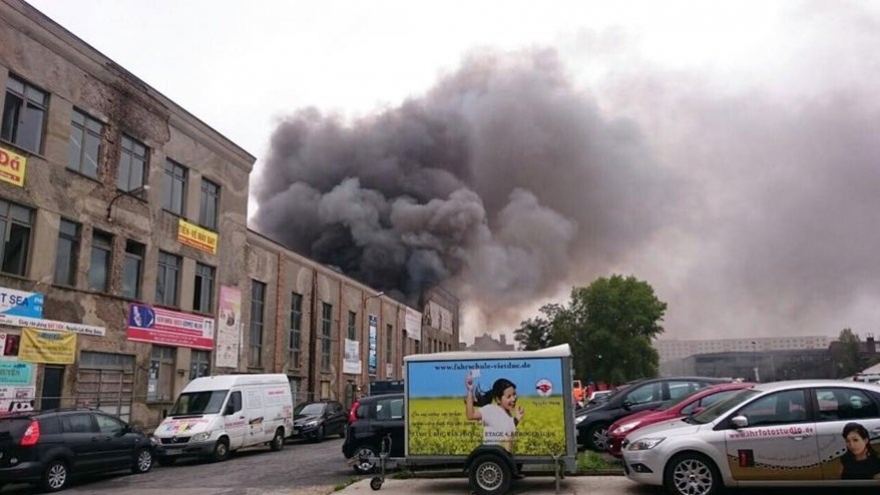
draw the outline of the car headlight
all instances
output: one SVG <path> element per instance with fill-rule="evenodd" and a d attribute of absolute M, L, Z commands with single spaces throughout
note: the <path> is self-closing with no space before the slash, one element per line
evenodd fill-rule
<path fill-rule="evenodd" d="M 583 422 L 587 417 L 587 415 L 583 415 L 575 418 L 576 425 L 577 424 L 579 424 Z"/>
<path fill-rule="evenodd" d="M 304 424 L 305 427 L 310 427 L 317 426 L 318 421 L 309 421 Z"/>
<path fill-rule="evenodd" d="M 191 440 L 191 441 L 196 442 L 200 442 L 208 440 L 210 438 L 211 434 L 210 432 L 204 432 L 194 435 Z"/>
<path fill-rule="evenodd" d="M 632 430 L 638 426 L 639 422 L 634 421 L 632 422 L 626 423 L 614 429 L 611 433 L 617 435 L 621 435 Z"/>
<path fill-rule="evenodd" d="M 643 438 L 630 443 L 627 449 L 631 451 L 635 451 L 650 450 L 654 448 L 662 442 L 666 437 L 655 437 L 653 438 Z"/>

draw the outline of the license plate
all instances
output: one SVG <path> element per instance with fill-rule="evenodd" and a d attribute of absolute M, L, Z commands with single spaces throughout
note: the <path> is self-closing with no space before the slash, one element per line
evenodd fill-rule
<path fill-rule="evenodd" d="M 168 455 L 176 455 L 181 453 L 182 451 L 182 449 L 165 449 L 164 453 Z"/>

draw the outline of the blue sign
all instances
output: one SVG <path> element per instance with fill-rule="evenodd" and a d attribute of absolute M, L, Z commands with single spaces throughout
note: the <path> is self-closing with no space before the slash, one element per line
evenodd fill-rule
<path fill-rule="evenodd" d="M 376 315 L 369 315 L 369 326 L 368 349 L 368 374 L 374 377 L 377 373 L 378 360 L 377 351 L 377 344 L 378 322 Z"/>
<path fill-rule="evenodd" d="M 33 364 L 16 361 L 0 361 L 0 385 L 5 386 L 33 386 L 35 377 Z"/>
<path fill-rule="evenodd" d="M 153 328 L 156 318 L 154 310 L 148 306 L 137 304 L 131 304 L 130 307 L 128 322 L 128 327 L 139 328 Z"/>
<path fill-rule="evenodd" d="M 26 292 L 0 287 L 0 313 L 6 315 L 33 318 L 42 318 L 43 311 L 44 295 L 41 293 L 36 293 Z"/>

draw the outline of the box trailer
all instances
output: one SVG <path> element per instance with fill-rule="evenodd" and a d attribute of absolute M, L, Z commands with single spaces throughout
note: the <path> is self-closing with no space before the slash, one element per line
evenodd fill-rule
<path fill-rule="evenodd" d="M 483 352 L 451 352 L 405 356 L 406 379 L 404 393 L 405 419 L 405 464 L 415 468 L 443 465 L 462 466 L 468 474 L 472 491 L 480 495 L 494 495 L 506 493 L 513 479 L 523 476 L 523 464 L 553 465 L 558 479 L 565 471 L 574 472 L 577 452 L 572 386 L 571 349 L 567 344 L 537 351 Z"/>

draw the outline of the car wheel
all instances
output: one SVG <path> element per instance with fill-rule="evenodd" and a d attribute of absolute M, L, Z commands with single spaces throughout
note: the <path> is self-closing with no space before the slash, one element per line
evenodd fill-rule
<path fill-rule="evenodd" d="M 284 447 L 285 440 L 283 430 L 282 428 L 278 428 L 273 439 L 270 444 L 271 451 L 281 451 Z"/>
<path fill-rule="evenodd" d="M 152 468 L 153 464 L 153 456 L 151 451 L 145 447 L 136 452 L 134 463 L 132 467 L 132 472 L 135 474 L 140 474 L 149 472 Z"/>
<path fill-rule="evenodd" d="M 587 436 L 587 447 L 598 452 L 604 452 L 608 450 L 608 425 L 604 424 L 596 424 L 589 428 Z"/>
<path fill-rule="evenodd" d="M 718 493 L 722 487 L 722 483 L 719 472 L 713 461 L 703 455 L 696 453 L 685 453 L 675 457 L 667 463 L 664 473 L 664 486 L 671 495 L 712 495 Z"/>
<path fill-rule="evenodd" d="M 510 468 L 506 462 L 496 455 L 489 454 L 479 456 L 469 465 L 469 481 L 471 490 L 478 495 L 494 495 L 507 493 L 510 487 L 512 477 Z"/>
<path fill-rule="evenodd" d="M 325 436 L 325 430 L 324 425 L 320 425 L 322 426 L 319 426 L 317 431 L 315 434 L 314 438 L 314 442 L 319 443 L 323 441 Z"/>
<path fill-rule="evenodd" d="M 220 462 L 224 461 L 228 458 L 229 454 L 229 445 L 228 440 L 224 437 L 217 441 L 214 447 L 213 452 L 211 457 L 214 462 Z"/>
<path fill-rule="evenodd" d="M 355 471 L 359 474 L 368 474 L 374 472 L 376 465 L 375 460 L 378 456 L 374 447 L 367 445 L 361 445 L 355 449 L 354 457 L 356 461 L 353 466 Z"/>
<path fill-rule="evenodd" d="M 159 457 L 158 459 L 157 457 L 157 462 L 160 466 L 165 467 L 169 467 L 174 465 L 177 459 L 173 458 L 167 458 Z"/>
<path fill-rule="evenodd" d="M 63 489 L 68 485 L 70 474 L 66 463 L 60 460 L 53 460 L 48 465 L 41 481 L 41 485 L 44 490 L 50 492 L 55 492 Z"/>

